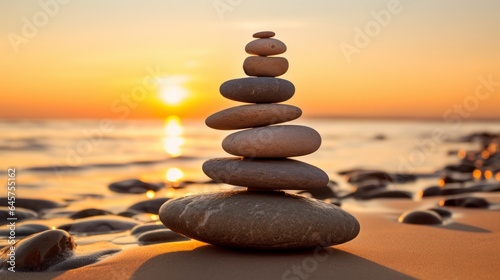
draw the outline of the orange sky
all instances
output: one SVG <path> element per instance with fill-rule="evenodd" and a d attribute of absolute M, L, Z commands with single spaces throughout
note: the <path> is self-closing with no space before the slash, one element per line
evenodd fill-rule
<path fill-rule="evenodd" d="M 368 1 L 353 3 L 349 1 L 255 1 L 163 1 L 159 0 L 139 1 L 126 0 L 84 1 L 41 0 L 37 1 L 0 1 L 0 32 L 3 36 L 0 42 L 0 73 L 2 77 L 0 85 L 0 118 L 161 118 L 173 114 L 183 117 L 205 117 L 220 109 L 241 104 L 223 99 L 218 92 L 219 85 L 226 80 L 243 77 L 242 63 L 247 55 L 243 49 L 255 31 L 271 29 L 289 48 L 284 55 L 289 61 L 291 69 L 282 77 L 296 84 L 296 95 L 286 103 L 302 107 L 305 116 L 404 117 L 442 118 L 444 113 L 470 118 L 500 118 L 500 40 L 498 12 L 500 5 L 498 1 L 415 1 Z M 172 87 L 183 92 L 185 99 L 177 105 L 169 105 L 160 97 Z"/>

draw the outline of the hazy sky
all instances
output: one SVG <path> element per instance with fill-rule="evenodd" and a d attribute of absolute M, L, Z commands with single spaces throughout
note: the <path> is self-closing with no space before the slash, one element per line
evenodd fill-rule
<path fill-rule="evenodd" d="M 286 103 L 302 107 L 305 116 L 326 115 L 364 117 L 374 116 L 443 117 L 458 116 L 464 118 L 500 118 L 500 0 L 386 1 L 322 0 L 318 1 L 210 0 L 182 1 L 156 0 L 2 0 L 0 4 L 0 75 L 0 118 L 155 118 L 176 114 L 182 117 L 205 117 L 220 109 L 242 104 L 223 99 L 217 89 L 226 80 L 246 76 L 241 68 L 246 55 L 244 48 L 254 32 L 272 29 L 289 48 L 283 56 L 289 60 L 290 70 L 282 77 L 296 84 L 296 95 Z M 178 104 L 167 104 L 165 95 L 183 98 Z"/>

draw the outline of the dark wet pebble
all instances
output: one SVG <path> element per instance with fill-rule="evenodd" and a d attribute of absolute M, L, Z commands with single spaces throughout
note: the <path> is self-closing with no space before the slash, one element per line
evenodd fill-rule
<path fill-rule="evenodd" d="M 468 187 L 471 191 L 484 192 L 499 192 L 500 190 L 500 183 L 481 183 L 483 184 L 478 184 Z"/>
<path fill-rule="evenodd" d="M 489 203 L 488 201 L 483 198 L 477 197 L 465 197 L 461 198 L 457 198 L 447 199 L 440 202 L 440 205 L 445 206 L 463 207 L 466 208 L 488 208 L 490 204 Z"/>
<path fill-rule="evenodd" d="M 397 173 L 396 174 L 392 174 L 393 180 L 393 182 L 402 184 L 404 183 L 408 183 L 413 182 L 417 180 L 417 176 L 413 174 Z"/>
<path fill-rule="evenodd" d="M 487 132 L 475 132 L 459 138 L 459 141 L 466 142 L 488 142 L 497 137 L 499 137 L 499 135 L 493 133 Z"/>
<path fill-rule="evenodd" d="M 17 198 L 15 202 L 15 206 L 32 210 L 36 212 L 39 212 L 44 209 L 49 209 L 61 207 L 66 206 L 63 203 L 51 200 L 39 199 Z M 9 206 L 7 203 L 8 201 L 6 197 L 2 197 L 1 199 L 0 197 L 0 206 Z"/>
<path fill-rule="evenodd" d="M 388 138 L 384 135 L 382 134 L 378 134 L 374 136 L 373 139 L 376 140 L 380 141 L 385 140 Z"/>
<path fill-rule="evenodd" d="M 434 208 L 427 209 L 435 212 L 439 215 L 444 219 L 449 218 L 451 218 L 452 214 L 452 212 L 448 209 L 445 207 L 434 207 Z"/>
<path fill-rule="evenodd" d="M 18 237 L 22 237 L 47 230 L 51 229 L 50 228 L 44 225 L 38 224 L 22 224 L 15 227 L 15 236 Z M 10 234 L 11 230 L 7 225 L 7 229 L 4 229 L 0 230 L 0 237 L 4 237 L 7 238 Z"/>
<path fill-rule="evenodd" d="M 305 190 L 298 192 L 298 194 L 302 194 L 306 193 L 310 194 L 313 198 L 319 199 L 336 198 L 337 196 L 330 187 L 326 186 L 318 188 L 317 188 L 306 190 Z"/>
<path fill-rule="evenodd" d="M 90 209 L 85 209 L 77 212 L 69 216 L 71 217 L 68 218 L 74 219 L 78 219 L 96 216 L 108 215 L 112 215 L 113 213 L 109 211 L 100 209 L 92 208 L 88 208 Z"/>
<path fill-rule="evenodd" d="M 397 220 L 401 223 L 414 224 L 429 225 L 433 225 L 442 224 L 443 221 L 440 215 L 434 211 L 424 210 L 416 210 L 414 211 L 408 211 L 402 214 Z"/>
<path fill-rule="evenodd" d="M 17 218 L 16 222 L 23 221 L 21 220 L 33 219 L 37 218 L 38 214 L 37 213 L 33 211 L 28 209 L 24 209 L 20 207 L 15 207 L 15 211 L 11 211 L 8 207 L 0 207 L 0 225 L 7 224 L 10 222 L 6 219 L 14 217 Z M 16 215 L 11 215 L 9 214 L 13 213 Z"/>
<path fill-rule="evenodd" d="M 413 194 L 411 192 L 398 190 L 388 190 L 382 189 L 384 190 L 377 190 L 361 194 L 355 197 L 357 199 L 365 200 L 381 198 L 396 198 L 411 199 L 413 198 Z"/>
<path fill-rule="evenodd" d="M 142 180 L 134 179 L 127 179 L 129 180 L 125 180 L 111 183 L 108 187 L 111 190 L 118 193 L 131 193 L 136 194 L 145 193 L 150 190 L 155 192 L 159 190 L 164 186 L 160 184 L 153 184 L 141 181 Z"/>
<path fill-rule="evenodd" d="M 155 223 L 153 224 L 144 224 L 138 225 L 131 229 L 131 235 L 136 235 L 149 231 L 160 229 L 164 229 L 167 227 L 161 223 Z"/>
<path fill-rule="evenodd" d="M 139 224 L 139 222 L 129 218 L 120 217 L 116 216 L 95 216 L 97 217 L 92 217 L 80 219 L 72 223 L 66 224 L 58 227 L 71 233 L 87 233 L 92 234 L 99 233 L 103 233 L 128 230 Z"/>
<path fill-rule="evenodd" d="M 449 174 L 447 174 L 440 178 L 440 181 L 445 184 L 462 183 L 468 182 L 473 180 L 472 174 L 466 173 L 466 176 L 465 174 L 461 176 L 453 176 Z"/>
<path fill-rule="evenodd" d="M 440 195 L 441 191 L 442 188 L 438 186 L 430 186 L 420 192 L 420 196 L 423 197 L 437 196 Z"/>
<path fill-rule="evenodd" d="M 139 235 L 137 238 L 139 242 L 144 244 L 167 242 L 186 241 L 191 239 L 165 228 L 162 229 L 158 229 L 145 232 Z"/>
<path fill-rule="evenodd" d="M 159 208 L 170 198 L 154 198 L 156 199 L 151 199 L 139 202 L 129 207 L 128 210 L 134 210 L 147 213 L 158 214 L 159 210 Z"/>
<path fill-rule="evenodd" d="M 453 171 L 463 173 L 469 173 L 473 172 L 476 168 L 473 164 L 450 164 L 452 165 L 447 165 L 444 169 L 448 171 Z"/>
<path fill-rule="evenodd" d="M 58 263 L 73 256 L 76 245 L 71 235 L 63 230 L 47 230 L 27 237 L 18 242 L 14 245 L 16 258 L 15 259 L 15 271 L 42 271 L 47 270 L 50 266 Z M 11 251 L 11 247 L 9 245 L 0 251 L 0 269 L 2 270 L 6 269 L 11 265 L 6 261 L 10 260 L 8 255 Z"/>
<path fill-rule="evenodd" d="M 356 184 L 364 181 L 373 180 L 379 180 L 384 181 L 391 182 L 394 180 L 393 179 L 389 173 L 383 171 L 371 170 L 362 170 L 364 171 L 359 171 L 353 172 L 347 175 L 348 178 L 347 181 L 352 184 Z"/>
<path fill-rule="evenodd" d="M 140 214 L 143 214 L 144 212 L 136 210 L 130 209 L 127 210 L 119 213 L 118 212 L 118 216 L 127 217 L 133 217 Z"/>

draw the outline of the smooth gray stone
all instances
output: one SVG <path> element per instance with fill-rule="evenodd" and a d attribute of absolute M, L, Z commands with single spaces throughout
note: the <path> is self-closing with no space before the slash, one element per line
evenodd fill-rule
<path fill-rule="evenodd" d="M 245 105 L 229 108 L 215 113 L 207 118 L 205 122 L 207 126 L 216 129 L 225 130 L 240 129 L 264 126 L 287 122 L 298 118 L 303 114 L 300 108 L 294 106 L 281 104 L 252 104 L 250 105 Z"/>
<path fill-rule="evenodd" d="M 261 192 L 233 191 L 229 192 L 196 195 L 173 199 L 164 204 L 160 209 L 160 220 L 170 229 L 188 237 L 212 244 L 231 247 L 272 250 L 310 248 L 335 245 L 350 241 L 358 235 L 360 228 L 358 221 L 351 215 L 334 205 L 297 195 L 288 194 L 283 192 Z"/>
<path fill-rule="evenodd" d="M 318 150 L 321 145 L 321 137 L 318 132 L 311 128 L 305 126 L 291 125 L 276 125 L 249 129 L 233 133 L 227 136 L 222 143 L 222 147 L 227 153 L 238 156 L 262 158 L 282 158 L 308 155 Z"/>
<path fill-rule="evenodd" d="M 236 101 L 251 103 L 277 103 L 285 101 L 289 99 L 294 95 L 295 89 L 294 85 L 288 81 L 283 79 L 268 77 L 249 77 L 245 78 L 235 79 L 224 82 L 220 87 L 220 93 L 226 98 Z"/>
<path fill-rule="evenodd" d="M 248 187 L 254 189 L 273 190 L 277 189 L 298 190 L 305 190 L 324 187 L 328 184 L 329 180 L 328 175 L 322 170 L 316 167 L 306 163 L 289 159 L 254 159 L 232 158 L 215 158 L 207 161 L 203 164 L 202 168 L 205 174 L 217 182 L 240 186 Z"/>
<path fill-rule="evenodd" d="M 49 230 L 31 235 L 19 241 L 14 245 L 15 249 L 15 271 L 43 271 L 48 269 L 49 267 L 73 256 L 76 245 L 72 236 L 68 233 L 62 230 Z M 0 270 L 3 270 L 11 266 L 7 262 L 11 256 L 7 255 L 11 252 L 10 247 L 12 246 L 7 246 L 0 251 Z"/>

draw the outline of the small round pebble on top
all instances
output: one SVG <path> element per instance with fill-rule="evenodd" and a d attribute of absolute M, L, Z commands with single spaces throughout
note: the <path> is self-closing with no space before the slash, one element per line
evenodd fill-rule
<path fill-rule="evenodd" d="M 260 32 L 254 33 L 253 36 L 255 38 L 268 38 L 273 37 L 275 36 L 275 32 L 269 31 L 262 31 Z"/>

